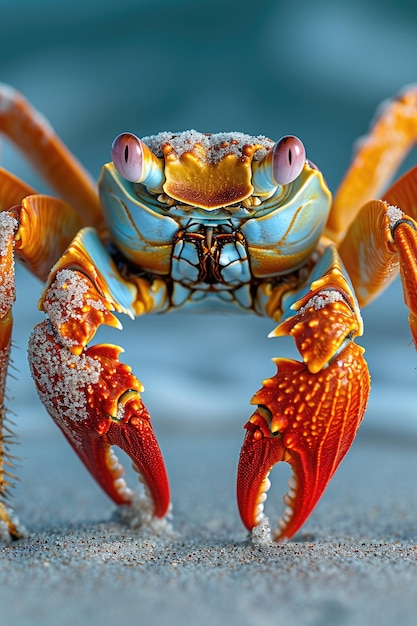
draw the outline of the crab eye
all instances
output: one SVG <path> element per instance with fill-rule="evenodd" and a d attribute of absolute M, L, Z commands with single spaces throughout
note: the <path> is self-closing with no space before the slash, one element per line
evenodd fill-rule
<path fill-rule="evenodd" d="M 277 184 L 284 185 L 294 181 L 299 175 L 303 169 L 306 158 L 306 152 L 303 143 L 297 137 L 289 135 L 281 138 L 275 145 L 273 151 L 273 175 Z"/>
<path fill-rule="evenodd" d="M 139 182 L 143 174 L 143 151 L 141 139 L 130 133 L 122 133 L 116 137 L 113 141 L 111 153 L 113 162 L 117 170 L 123 178 L 131 182 Z"/>

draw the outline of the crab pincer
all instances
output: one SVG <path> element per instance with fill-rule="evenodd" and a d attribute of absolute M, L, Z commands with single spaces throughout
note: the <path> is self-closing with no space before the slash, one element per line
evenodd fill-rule
<path fill-rule="evenodd" d="M 96 284 L 83 273 L 69 269 L 57 271 L 43 297 L 43 307 L 50 317 L 34 328 L 29 345 L 29 350 L 32 373 L 40 397 L 52 417 L 92 475 L 110 498 L 118 505 L 132 505 L 134 494 L 123 479 L 124 469 L 118 461 L 113 446 L 120 448 L 131 459 L 133 469 L 137 471 L 151 501 L 154 516 L 161 518 L 166 515 L 170 502 L 169 484 L 162 455 L 150 421 L 150 416 L 141 398 L 143 386 L 133 374 L 129 366 L 118 360 L 123 348 L 110 344 L 88 345 L 100 324 L 120 328 L 120 322 L 111 311 L 115 304 L 101 295 Z M 75 262 L 70 249 L 66 258 L 69 264 Z M 84 270 L 88 269 L 88 263 L 84 258 Z M 80 264 L 82 255 L 80 251 L 77 258 Z"/>
<path fill-rule="evenodd" d="M 284 497 L 285 511 L 273 536 L 278 541 L 291 538 L 306 521 L 354 440 L 366 408 L 370 387 L 370 379 L 363 348 L 354 343 L 353 338 L 360 334 L 362 322 L 356 306 L 356 302 L 337 255 L 327 253 L 323 260 L 327 265 L 327 271 L 318 279 L 313 278 L 310 291 L 290 307 L 296 314 L 284 320 L 270 335 L 292 335 L 304 362 L 280 358 L 274 360 L 278 368 L 277 374 L 263 382 L 263 386 L 251 400 L 258 407 L 245 426 L 246 434 L 239 460 L 237 483 L 238 506 L 244 524 L 250 531 L 264 519 L 263 507 L 269 485 L 269 473 L 277 463 L 287 462 L 293 470 L 289 491 Z"/>
<path fill-rule="evenodd" d="M 112 345 L 99 345 L 88 348 L 81 356 L 75 356 L 57 341 L 55 332 L 50 321 L 45 321 L 36 327 L 30 342 L 32 371 L 40 397 L 45 403 L 51 415 L 92 475 L 111 499 L 118 505 L 132 504 L 133 493 L 123 479 L 124 469 L 118 461 L 112 446 L 117 446 L 128 455 L 148 490 L 153 503 L 155 517 L 164 517 L 168 510 L 170 497 L 168 481 L 162 455 L 150 421 L 150 416 L 140 397 L 141 386 L 138 380 L 132 375 L 128 366 L 117 361 L 121 349 Z"/>
<path fill-rule="evenodd" d="M 245 426 L 246 434 L 241 451 L 238 469 L 237 488 L 238 507 L 244 524 L 250 531 L 264 519 L 263 506 L 270 483 L 268 478 L 271 470 L 279 462 L 288 462 L 293 470 L 293 477 L 289 480 L 290 491 L 284 496 L 285 512 L 278 522 L 278 527 L 273 534 L 274 540 L 281 541 L 291 538 L 304 523 L 318 502 L 331 478 L 353 442 L 365 410 L 369 391 L 369 378 L 361 347 L 351 342 L 322 372 L 313 375 L 303 363 L 287 359 L 275 359 L 279 371 L 274 377 L 264 381 L 262 389 L 256 393 L 252 400 L 258 407 Z"/>

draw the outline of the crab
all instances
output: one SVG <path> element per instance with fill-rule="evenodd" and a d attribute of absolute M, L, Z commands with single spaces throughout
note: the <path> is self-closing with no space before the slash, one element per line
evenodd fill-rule
<path fill-rule="evenodd" d="M 305 523 L 355 438 L 368 402 L 370 380 L 363 348 L 354 342 L 364 332 L 360 309 L 378 295 L 397 275 L 401 276 L 412 336 L 417 345 L 417 167 L 409 171 L 387 190 L 383 191 L 417 138 L 417 87 L 409 87 L 384 105 L 358 149 L 333 201 L 321 172 L 307 157 L 302 141 L 291 134 L 276 140 L 239 133 L 165 132 L 142 138 L 126 132 L 116 137 L 111 148 L 112 161 L 105 164 L 97 187 L 44 119 L 16 90 L 4 85 L 0 89 L 0 130 L 21 149 L 58 196 L 41 195 L 5 170 L 0 170 L 0 399 L 2 427 L 5 421 L 4 390 L 11 344 L 15 257 L 45 284 L 39 305 L 47 316 L 31 333 L 28 352 L 31 371 L 41 401 L 98 484 L 118 506 L 133 507 L 135 499 L 113 448 L 118 447 L 127 454 L 142 479 L 154 519 L 164 519 L 170 507 L 170 489 L 162 455 L 141 396 L 143 388 L 129 366 L 118 360 L 122 348 L 110 344 L 89 345 L 100 325 L 122 328 L 117 313 L 135 317 L 145 314 L 204 308 L 234 309 L 270 318 L 276 326 L 270 336 L 292 335 L 301 360 L 276 358 L 277 374 L 265 380 L 251 401 L 255 408 L 248 420 L 237 469 L 237 502 L 243 525 L 252 533 L 266 521 L 264 506 L 272 467 L 285 461 L 294 471 L 284 498 L 285 510 L 272 533 L 275 541 L 289 540 Z M 21 531 L 6 502 L 11 475 L 6 434 L 0 440 L 0 521 L 10 537 L 18 538 Z"/>

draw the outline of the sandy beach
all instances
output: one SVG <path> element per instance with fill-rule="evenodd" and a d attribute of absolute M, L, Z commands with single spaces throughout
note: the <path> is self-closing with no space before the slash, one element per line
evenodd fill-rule
<path fill-rule="evenodd" d="M 296 624 L 300 626 L 327 625 L 414 625 L 417 606 L 417 468 L 416 441 L 379 437 L 364 430 L 312 517 L 295 539 L 284 545 L 251 542 L 239 521 L 234 501 L 234 450 L 238 442 L 229 433 L 220 441 L 214 434 L 201 438 L 168 436 L 161 439 L 171 477 L 174 504 L 173 535 L 151 536 L 130 529 L 115 519 L 113 506 L 102 496 L 54 429 L 42 437 L 34 435 L 22 442 L 21 453 L 29 457 L 17 495 L 21 515 L 31 534 L 25 539 L 0 549 L 0 597 L 3 624 L 61 626 L 80 623 L 107 625 L 134 620 L 163 626 L 183 623 L 249 625 Z M 272 521 L 281 504 L 270 496 L 268 512 Z"/>

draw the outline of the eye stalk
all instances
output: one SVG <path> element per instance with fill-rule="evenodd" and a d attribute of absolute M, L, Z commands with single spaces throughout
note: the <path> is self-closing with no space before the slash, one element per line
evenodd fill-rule
<path fill-rule="evenodd" d="M 273 177 L 278 185 L 285 185 L 294 181 L 299 175 L 303 169 L 306 159 L 306 152 L 303 143 L 295 136 L 289 135 L 281 138 L 275 145 L 273 149 L 272 166 Z"/>
<path fill-rule="evenodd" d="M 269 197 L 273 195 L 278 187 L 290 184 L 299 176 L 303 169 L 306 159 L 306 152 L 303 143 L 296 136 L 288 135 L 281 138 L 261 161 L 252 161 L 252 184 L 254 188 L 254 194 L 263 197 Z"/>
<path fill-rule="evenodd" d="M 163 184 L 165 180 L 164 169 L 164 161 L 154 155 L 152 151 L 136 135 L 129 133 L 122 133 L 115 138 L 112 145 L 111 155 L 114 166 L 122 177 L 128 181 L 134 183 L 143 183 L 151 192 L 161 192 Z"/>
<path fill-rule="evenodd" d="M 142 178 L 143 166 L 143 152 L 142 143 L 140 139 L 134 135 L 129 133 L 124 133 L 117 136 L 113 142 L 111 154 L 114 165 L 123 178 L 131 182 L 140 182 Z"/>

